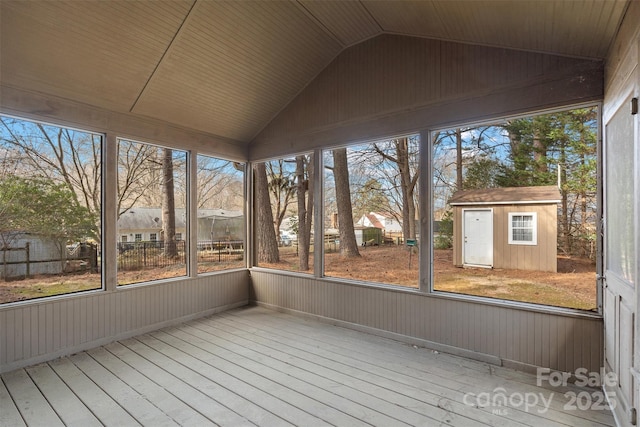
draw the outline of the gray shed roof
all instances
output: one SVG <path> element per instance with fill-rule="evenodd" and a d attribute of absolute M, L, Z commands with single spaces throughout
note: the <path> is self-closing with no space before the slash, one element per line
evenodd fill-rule
<path fill-rule="evenodd" d="M 552 203 L 560 203 L 561 197 L 558 187 L 554 186 L 535 186 L 531 187 L 517 187 L 495 188 L 465 190 L 454 193 L 448 203 L 453 206 L 460 205 L 482 205 L 505 204 L 529 204 Z"/>

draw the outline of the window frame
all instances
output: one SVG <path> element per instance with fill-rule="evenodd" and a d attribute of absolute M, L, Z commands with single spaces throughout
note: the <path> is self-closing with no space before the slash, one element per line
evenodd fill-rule
<path fill-rule="evenodd" d="M 515 211 L 511 212 L 508 212 L 508 245 L 516 245 L 537 246 L 537 237 L 538 225 L 537 212 L 520 212 Z M 519 217 L 517 216 L 526 217 L 530 216 L 532 219 L 532 227 L 514 227 L 513 221 L 514 217 Z M 515 240 L 513 233 L 516 230 L 528 230 L 531 229 L 532 233 L 532 238 L 530 241 L 522 240 Z"/>
<path fill-rule="evenodd" d="M 556 107 L 538 110 L 534 109 L 512 114 L 501 114 L 478 120 L 458 121 L 435 125 L 426 126 L 420 131 L 425 140 L 432 141 L 436 134 L 445 129 L 490 125 L 498 121 L 514 119 L 537 115 L 549 114 L 577 109 L 594 107 L 598 109 L 596 134 L 597 142 L 596 148 L 598 181 L 596 195 L 596 215 L 599 219 L 596 224 L 596 253 L 595 257 L 596 273 L 594 284 L 596 291 L 595 311 L 576 308 L 542 304 L 456 293 L 435 289 L 433 262 L 433 244 L 432 239 L 421 239 L 420 244 L 421 253 L 431 254 L 422 260 L 420 276 L 420 292 L 428 295 L 432 295 L 448 299 L 479 302 L 502 307 L 525 309 L 535 312 L 560 313 L 578 317 L 601 318 L 603 313 L 603 288 L 604 284 L 602 274 L 605 259 L 603 244 L 602 223 L 604 202 L 602 187 L 603 183 L 601 177 L 604 160 L 603 147 L 603 133 L 604 107 L 602 101 L 591 101 L 587 102 L 562 104 Z M 420 207 L 430 216 L 425 225 L 421 227 L 421 231 L 433 236 L 432 224 L 429 220 L 433 219 L 434 213 L 432 200 L 433 196 L 433 189 L 432 182 L 434 175 L 433 164 L 434 156 L 432 143 L 430 147 L 421 153 L 421 169 L 425 171 L 419 178 L 425 189 L 420 199 Z"/>
<path fill-rule="evenodd" d="M 105 203 L 107 199 L 108 159 L 108 145 L 109 133 L 103 129 L 88 124 L 80 125 L 76 122 L 51 118 L 43 115 L 21 112 L 17 114 L 8 110 L 0 108 L 0 116 L 21 121 L 33 123 L 49 127 L 54 127 L 74 132 L 79 132 L 100 137 L 100 146 L 99 150 L 100 162 L 99 169 L 100 180 L 99 187 L 101 207 L 98 215 L 100 240 L 97 245 L 98 254 L 105 254 L 107 247 L 105 240 L 107 235 L 106 231 L 107 213 L 108 209 Z M 102 257 L 99 268 L 99 277 L 100 286 L 92 289 L 78 290 L 63 293 L 24 299 L 11 302 L 0 303 L 0 311 L 15 306 L 35 304 L 62 298 L 72 298 L 98 292 L 108 291 L 107 268 Z M 119 246 L 116 240 L 114 250 Z"/>
<path fill-rule="evenodd" d="M 192 259 L 189 261 L 193 277 L 201 277 L 210 275 L 221 274 L 232 271 L 249 268 L 250 248 L 248 229 L 251 212 L 247 202 L 250 192 L 247 186 L 252 178 L 250 174 L 251 168 L 249 161 L 238 161 L 215 154 L 196 151 L 191 151 L 191 168 L 193 172 L 190 178 L 193 191 L 189 192 L 192 202 L 189 206 L 193 206 L 190 221 L 190 230 L 185 233 L 175 233 L 180 234 L 183 241 L 185 236 L 190 236 Z M 200 157 L 204 157 L 218 161 L 242 165 L 241 169 L 234 165 L 242 179 L 242 205 L 240 209 L 225 208 L 226 211 L 242 211 L 241 241 L 242 259 L 237 265 L 233 265 L 217 270 L 207 271 L 202 269 L 199 251 L 204 247 L 214 248 L 212 239 L 211 246 L 202 245 L 198 242 L 200 211 L 208 208 L 201 208 L 198 190 L 200 183 Z M 230 254 L 235 248 L 234 244 L 238 240 L 232 240 L 231 246 L 223 248 Z M 222 249 L 218 247 L 218 252 Z"/>
<path fill-rule="evenodd" d="M 114 131 L 110 134 L 116 142 L 116 149 L 114 153 L 114 168 L 116 193 L 113 195 L 117 197 L 117 188 L 119 185 L 119 160 L 121 143 L 124 143 L 148 146 L 158 150 L 167 149 L 171 150 L 173 154 L 177 152 L 183 153 L 185 162 L 184 171 L 184 208 L 177 207 L 176 210 L 184 209 L 184 218 L 186 231 L 186 235 L 190 237 L 189 231 L 191 226 L 190 221 L 190 214 L 191 208 L 190 193 L 191 189 L 190 176 L 191 173 L 190 164 L 193 151 L 184 146 L 174 146 L 159 142 L 150 142 L 146 139 L 132 138 Z M 119 269 L 117 262 L 114 270 L 115 282 L 115 289 L 134 286 L 148 286 L 158 283 L 175 280 L 186 280 L 194 277 L 191 271 L 190 263 L 192 258 L 190 246 L 186 240 L 183 248 L 185 255 L 177 257 L 184 260 L 184 274 L 167 277 L 152 278 L 134 282 L 126 283 L 122 283 L 120 272 L 125 270 Z M 133 231 L 133 238 L 134 247 L 144 249 L 149 244 L 153 243 L 154 248 L 158 248 L 164 240 L 162 233 L 159 233 L 159 240 L 150 243 L 149 237 L 149 233 Z M 119 227 L 117 218 L 114 225 L 116 231 L 115 236 L 124 235 L 123 231 Z M 176 175 L 176 167 L 173 171 L 175 181 Z M 131 211 L 132 207 L 126 211 Z"/>
<path fill-rule="evenodd" d="M 322 178 L 324 169 L 322 158 L 323 152 L 330 148 L 314 149 L 294 152 L 279 156 L 262 158 L 251 161 L 245 172 L 245 182 L 250 182 L 250 189 L 245 200 L 251 207 L 248 224 L 251 234 L 246 243 L 250 241 L 251 247 L 250 253 L 245 251 L 248 268 L 262 269 L 269 272 L 289 274 L 301 277 L 323 277 L 321 272 L 324 271 L 324 251 L 319 250 L 310 244 L 308 260 L 310 266 L 308 270 L 297 270 L 280 267 L 272 267 L 261 264 L 258 258 L 259 241 L 255 231 L 257 227 L 257 217 L 255 205 L 256 194 L 255 185 L 255 165 L 281 161 L 286 162 L 294 162 L 298 156 L 310 156 L 312 160 L 307 167 L 313 167 L 314 173 L 312 179 L 313 189 L 313 204 L 307 206 L 307 210 L 312 206 L 311 227 L 310 236 L 323 235 L 324 229 L 321 218 L 324 212 L 322 197 L 324 190 Z M 297 242 L 300 234 L 296 233 L 293 241 Z M 280 256 L 283 246 L 279 245 L 278 249 Z M 280 229 L 275 237 L 279 242 Z M 250 173 L 250 181 L 247 181 L 247 173 Z M 295 205 L 295 217 L 297 217 L 297 205 Z M 295 166 L 292 174 L 295 178 Z M 305 174 L 309 171 L 306 167 Z M 308 197 L 305 192 L 305 200 Z"/>

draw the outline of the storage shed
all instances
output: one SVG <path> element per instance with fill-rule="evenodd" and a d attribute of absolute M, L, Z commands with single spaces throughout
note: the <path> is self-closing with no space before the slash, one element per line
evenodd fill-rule
<path fill-rule="evenodd" d="M 452 196 L 449 203 L 453 208 L 454 217 L 453 244 L 453 259 L 456 266 L 464 266 L 545 271 L 557 272 L 557 211 L 561 196 L 557 186 L 538 186 L 536 187 L 519 187 L 480 189 L 459 191 Z"/>

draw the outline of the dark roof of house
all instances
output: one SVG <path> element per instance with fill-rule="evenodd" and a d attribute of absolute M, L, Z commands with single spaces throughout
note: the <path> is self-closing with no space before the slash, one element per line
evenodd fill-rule
<path fill-rule="evenodd" d="M 557 203 L 561 201 L 561 196 L 558 187 L 554 186 L 535 186 L 531 187 L 518 187 L 494 188 L 467 190 L 459 191 L 453 194 L 449 201 L 450 205 L 501 204 L 518 204 L 541 203 Z"/>
<path fill-rule="evenodd" d="M 162 227 L 162 209 L 149 207 L 134 207 L 121 215 L 117 222 L 119 229 L 153 229 Z M 198 219 L 203 218 L 209 218 L 240 217 L 243 215 L 242 211 L 227 210 L 219 209 L 198 209 L 197 214 Z M 184 208 L 175 208 L 176 228 L 182 228 L 186 226 L 186 212 Z"/>

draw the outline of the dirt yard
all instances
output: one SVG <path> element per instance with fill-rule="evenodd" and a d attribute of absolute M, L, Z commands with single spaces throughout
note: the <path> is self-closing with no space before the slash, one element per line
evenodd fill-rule
<path fill-rule="evenodd" d="M 452 265 L 452 250 L 435 250 L 434 262 L 435 290 L 443 291 L 590 310 L 596 309 L 595 265 L 587 260 L 558 257 L 558 273 L 517 270 L 470 268 L 458 268 Z M 361 258 L 357 260 L 342 259 L 337 253 L 327 253 L 325 257 L 325 272 L 326 276 L 418 287 L 418 254 L 410 254 L 404 247 L 392 246 L 360 248 Z M 42 277 L 0 283 L 0 303 L 100 288 L 100 278 L 98 274 L 85 273 L 62 276 Z M 149 270 L 137 272 L 123 272 L 127 276 L 118 278 L 127 282 L 137 282 L 162 277 L 175 277 L 175 272 Z M 297 257 L 293 248 L 282 248 L 280 264 L 260 266 L 289 270 L 298 270 Z"/>
<path fill-rule="evenodd" d="M 474 268 L 458 268 L 453 265 L 452 250 L 434 250 L 434 290 L 504 299 L 589 310 L 596 310 L 595 264 L 588 260 L 558 257 L 558 273 L 518 270 Z M 404 247 L 386 246 L 361 249 L 362 261 L 357 263 L 341 260 L 338 254 L 327 254 L 325 271 L 327 276 L 340 277 L 395 284 L 414 287 L 418 287 L 418 265 L 416 253 L 412 255 L 410 263 L 408 251 Z"/>

